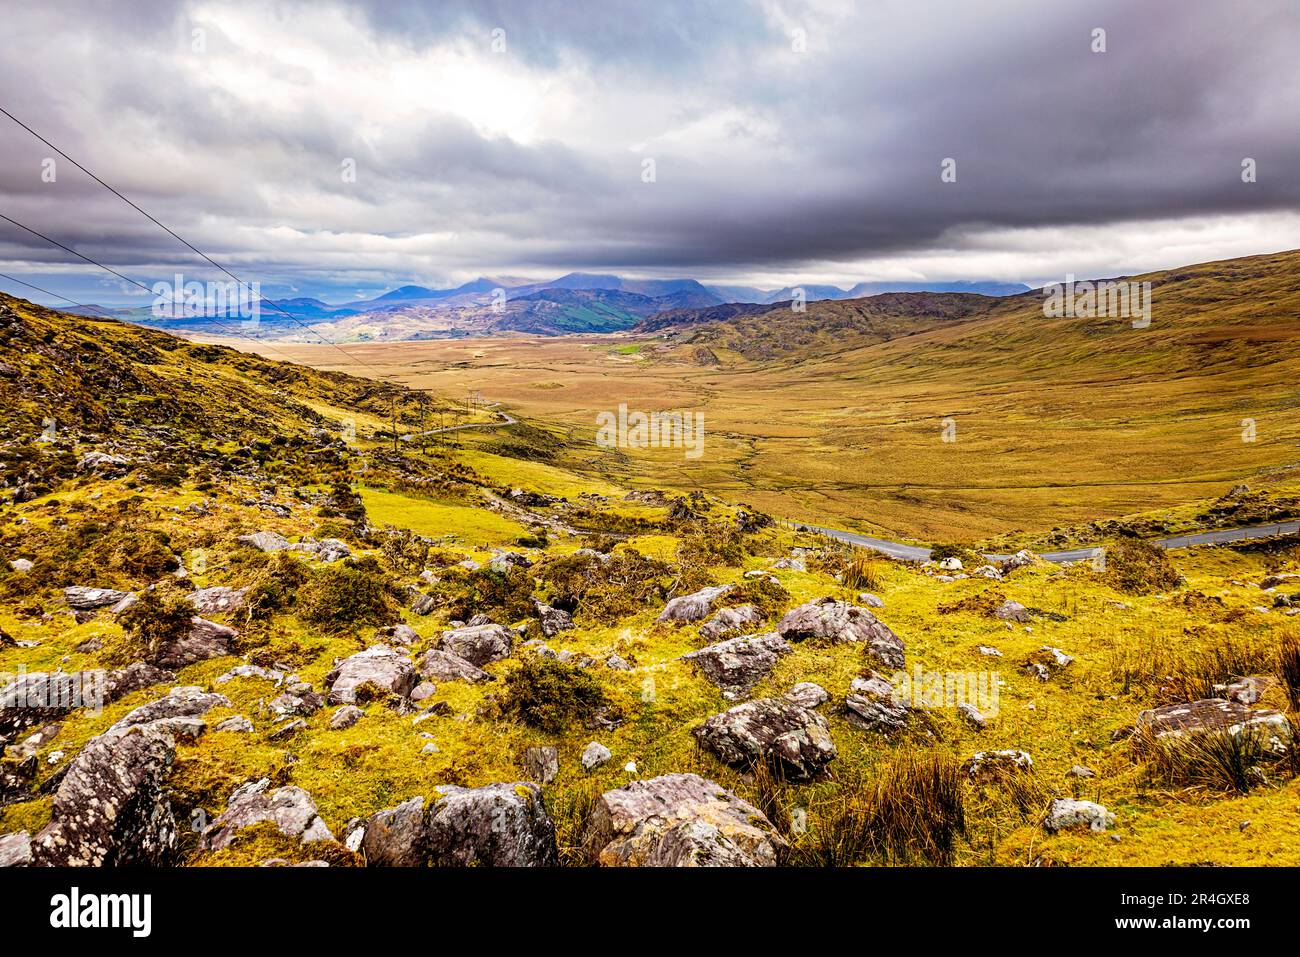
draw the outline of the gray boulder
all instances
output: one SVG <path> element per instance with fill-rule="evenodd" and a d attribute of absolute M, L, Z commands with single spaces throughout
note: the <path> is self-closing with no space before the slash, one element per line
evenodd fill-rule
<path fill-rule="evenodd" d="M 491 675 L 457 655 L 441 649 L 431 649 L 420 659 L 420 673 L 425 677 L 440 681 L 453 681 L 462 680 L 472 682 L 479 682 L 496 680 Z"/>
<path fill-rule="evenodd" d="M 235 654 L 234 643 L 240 633 L 236 629 L 195 616 L 191 621 L 191 628 L 186 635 L 176 640 L 162 644 L 152 654 L 153 663 L 161 667 L 172 669 L 181 668 L 202 661 Z"/>
<path fill-rule="evenodd" d="M 436 787 L 436 799 L 428 815 L 428 843 L 431 862 L 436 866 L 554 867 L 559 863 L 554 824 L 544 806 L 540 785 L 530 782 L 494 784 L 472 789 L 450 786 Z"/>
<path fill-rule="evenodd" d="M 64 589 L 64 595 L 69 607 L 76 611 L 89 611 L 115 604 L 127 596 L 127 592 L 104 588 L 97 588 L 82 586 L 72 586 Z"/>
<path fill-rule="evenodd" d="M 285 836 L 299 840 L 303 844 L 318 841 L 333 841 L 334 837 L 319 815 L 311 795 L 301 788 L 289 786 L 271 790 L 269 778 L 241 785 L 232 794 L 225 811 L 204 830 L 201 836 L 201 844 L 206 849 L 221 850 L 229 846 L 242 830 L 263 822 L 271 822 Z"/>
<path fill-rule="evenodd" d="M 283 536 L 278 533 L 269 531 L 261 531 L 255 533 L 238 536 L 237 541 L 256 548 L 264 552 L 284 551 L 291 548 L 291 543 Z"/>
<path fill-rule="evenodd" d="M 611 750 L 598 742 L 593 741 L 588 744 L 581 755 L 581 763 L 584 770 L 591 771 L 596 767 L 609 761 L 612 756 Z"/>
<path fill-rule="evenodd" d="M 837 753 L 830 736 L 828 723 L 821 714 L 779 698 L 765 698 L 741 704 L 725 712 L 710 717 L 694 731 L 699 744 L 730 765 L 744 769 L 763 763 L 781 771 L 788 780 L 806 780 L 820 776 Z"/>
<path fill-rule="evenodd" d="M 909 711 L 907 702 L 899 698 L 889 680 L 872 670 L 867 676 L 855 678 L 852 682 L 844 703 L 846 720 L 852 725 L 863 730 L 887 734 L 899 731 L 906 727 Z"/>
<path fill-rule="evenodd" d="M 510 655 L 515 635 L 512 630 L 498 624 L 488 623 L 449 630 L 442 633 L 439 649 L 455 655 L 480 668 L 492 662 L 504 659 Z"/>
<path fill-rule="evenodd" d="M 828 597 L 809 602 L 787 612 L 778 625 L 778 632 L 786 641 L 795 642 L 812 639 L 823 639 L 835 643 L 853 642 L 866 644 L 877 659 L 887 667 L 900 668 L 905 666 L 904 643 L 884 624 L 867 609 Z"/>
<path fill-rule="evenodd" d="M 134 709 L 113 725 L 113 729 L 121 730 L 139 725 L 150 724 L 157 728 L 164 728 L 177 737 L 192 738 L 195 727 L 189 720 L 200 717 L 215 707 L 231 707 L 231 701 L 223 695 L 205 692 L 202 688 L 195 686 L 182 686 L 171 689 L 167 695 Z"/>
<path fill-rule="evenodd" d="M 1260 735 L 1272 752 L 1284 753 L 1291 742 L 1292 729 L 1286 716 L 1272 709 L 1253 709 L 1237 702 L 1211 697 L 1192 702 L 1169 705 L 1139 712 L 1135 729 L 1158 738 L 1182 738 L 1199 734 L 1222 732 L 1235 735 L 1245 732 Z"/>
<path fill-rule="evenodd" d="M 327 701 L 331 704 L 357 704 L 356 691 L 362 685 L 371 685 L 383 692 L 401 697 L 407 697 L 416 684 L 417 674 L 412 661 L 384 645 L 375 645 L 346 659 L 326 675 L 325 682 L 330 688 Z"/>
<path fill-rule="evenodd" d="M 428 859 L 427 833 L 424 796 L 417 796 L 393 808 L 384 810 L 372 815 L 364 824 L 364 835 L 360 843 L 360 851 L 365 856 L 367 866 L 406 867 L 417 867 L 425 865 Z"/>
<path fill-rule="evenodd" d="M 634 781 L 621 788 L 604 793 L 593 806 L 584 828 L 583 846 L 590 863 L 605 866 L 697 867 L 702 866 L 775 866 L 784 860 L 790 847 L 761 811 L 714 782 L 693 774 L 670 774 L 651 779 Z"/>
<path fill-rule="evenodd" d="M 353 726 L 364 716 L 364 712 L 354 705 L 346 705 L 337 709 L 330 718 L 329 725 L 330 730 L 344 730 Z"/>
<path fill-rule="evenodd" d="M 712 642 L 743 633 L 752 633 L 763 621 L 763 614 L 752 603 L 718 610 L 710 620 L 700 626 L 700 637 Z"/>
<path fill-rule="evenodd" d="M 708 646 L 683 656 L 683 660 L 691 661 L 704 676 L 722 689 L 723 696 L 730 700 L 737 700 L 746 696 L 755 685 L 772 670 L 780 656 L 791 652 L 790 646 L 776 633 L 736 637 Z"/>
<path fill-rule="evenodd" d="M 126 668 L 105 673 L 100 671 L 66 672 L 31 672 L 21 676 L 0 690 L 0 736 L 12 738 L 27 728 L 59 718 L 80 707 L 96 707 L 113 702 L 131 693 L 154 685 L 176 681 L 173 673 L 138 661 Z"/>
<path fill-rule="evenodd" d="M 550 784 L 558 774 L 558 749 L 552 745 L 526 748 L 521 759 L 521 764 L 525 772 L 531 780 L 543 785 Z"/>
<path fill-rule="evenodd" d="M 215 586 L 196 590 L 190 593 L 187 598 L 200 615 L 224 615 L 233 613 L 241 609 L 245 605 L 246 588 L 234 588 L 227 586 Z"/>
<path fill-rule="evenodd" d="M 1024 605 L 1014 601 L 1006 600 L 993 611 L 993 616 L 1000 620 L 1024 623 L 1030 623 L 1033 619 L 1032 613 Z"/>
<path fill-rule="evenodd" d="M 829 695 L 824 688 L 813 682 L 800 682 L 793 686 L 785 693 L 785 697 L 792 702 L 801 707 L 812 709 L 817 707 L 829 700 Z"/>
<path fill-rule="evenodd" d="M 733 586 L 723 585 L 705 588 L 688 595 L 675 597 L 668 602 L 656 620 L 658 622 L 679 624 L 693 622 L 703 619 L 711 612 L 714 602 L 733 591 Z"/>
<path fill-rule="evenodd" d="M 545 637 L 553 637 L 563 631 L 575 628 L 574 622 L 570 614 L 563 610 L 537 602 L 535 608 L 540 624 L 541 631 Z"/>
<path fill-rule="evenodd" d="M 1115 817 L 1107 808 L 1094 802 L 1070 799 L 1054 799 L 1051 804 L 1043 826 L 1048 832 L 1055 833 L 1066 829 L 1087 828 L 1094 832 L 1102 832 L 1115 825 Z"/>
<path fill-rule="evenodd" d="M 389 645 L 407 646 L 419 642 L 419 634 L 407 624 L 400 623 L 380 628 L 376 632 L 375 639 L 381 643 Z"/>
<path fill-rule="evenodd" d="M 29 866 L 32 862 L 32 844 L 30 834 L 24 831 L 0 836 L 0 868 Z"/>
<path fill-rule="evenodd" d="M 972 781 L 980 783 L 1003 780 L 1014 775 L 1031 773 L 1035 768 L 1030 754 L 1022 750 L 1007 749 L 1005 750 L 981 751 L 974 754 L 964 763 L 963 768 L 967 775 Z"/>

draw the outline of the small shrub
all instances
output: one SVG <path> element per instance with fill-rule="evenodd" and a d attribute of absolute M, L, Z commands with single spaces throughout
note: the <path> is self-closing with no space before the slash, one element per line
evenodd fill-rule
<path fill-rule="evenodd" d="M 138 653 L 137 657 L 148 657 L 160 647 L 183 637 L 189 633 L 196 610 L 188 600 L 182 597 L 165 597 L 155 590 L 143 594 L 136 602 L 120 615 L 118 621 L 122 626 L 132 650 Z"/>
<path fill-rule="evenodd" d="M 496 621 L 513 622 L 530 617 L 533 613 L 531 594 L 533 585 L 531 576 L 527 570 L 511 567 L 503 571 L 486 567 L 469 572 L 457 569 L 445 579 L 449 593 L 445 599 L 447 612 L 452 619 L 466 620 L 481 612 Z"/>
<path fill-rule="evenodd" d="M 1157 737 L 1147 732 L 1136 734 L 1131 744 L 1135 757 L 1144 762 L 1148 781 L 1157 785 L 1181 788 L 1195 788 L 1221 792 L 1243 794 L 1267 781 L 1266 765 L 1273 763 L 1275 756 L 1269 749 L 1268 732 L 1246 728 L 1234 734 L 1226 730 L 1197 732 L 1178 736 L 1169 735 Z"/>
<path fill-rule="evenodd" d="M 548 733 L 559 733 L 576 723 L 587 721 L 609 706 L 609 701 L 597 680 L 586 670 L 575 665 L 538 655 L 529 655 L 506 677 L 502 709 L 526 723 Z"/>
<path fill-rule="evenodd" d="M 577 554 L 555 558 L 541 564 L 533 570 L 547 588 L 550 603 L 571 612 L 580 613 L 602 624 L 611 624 L 646 607 L 663 601 L 670 584 L 671 567 L 662 562 L 647 558 L 632 549 L 625 549 L 602 560 L 590 555 Z"/>
<path fill-rule="evenodd" d="M 298 589 L 310 578 L 310 569 L 303 563 L 284 552 L 276 552 L 264 565 L 245 596 L 245 615 L 249 621 L 265 620 L 276 612 L 287 610 L 294 603 Z"/>
<path fill-rule="evenodd" d="M 369 556 L 326 567 L 316 572 L 297 590 L 296 607 L 299 616 L 303 621 L 326 628 L 339 629 L 365 624 L 385 625 L 396 618 L 396 603 L 390 591 L 387 579 L 375 560 Z"/>
<path fill-rule="evenodd" d="M 738 586 L 725 596 L 724 603 L 727 607 L 748 604 L 754 605 L 768 620 L 778 617 L 792 602 L 792 595 L 783 585 L 766 577 L 749 580 Z"/>
<path fill-rule="evenodd" d="M 869 555 L 858 549 L 843 573 L 843 584 L 850 589 L 859 590 L 880 590 L 884 583 L 884 575 L 887 564 L 884 560 Z"/>
<path fill-rule="evenodd" d="M 1128 539 L 1106 549 L 1105 556 L 1106 568 L 1105 579 L 1113 588 L 1126 594 L 1141 595 L 1166 591 L 1182 583 L 1182 576 L 1170 561 L 1165 550 L 1140 539 Z"/>

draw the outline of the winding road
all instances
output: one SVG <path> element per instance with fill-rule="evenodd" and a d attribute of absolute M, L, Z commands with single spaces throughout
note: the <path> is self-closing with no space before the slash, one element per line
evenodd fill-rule
<path fill-rule="evenodd" d="M 1265 525 L 1203 532 L 1168 537 L 1153 540 L 1153 544 L 1168 549 L 1264 538 L 1300 532 L 1300 520 Z M 801 526 L 832 538 L 878 551 L 890 557 L 911 561 L 928 561 L 931 550 L 925 547 L 902 544 L 846 531 L 805 524 Z M 1070 562 L 1090 559 L 1103 550 L 1100 546 L 1094 546 L 1043 553 L 1039 557 L 1052 562 Z M 989 554 L 984 556 L 992 561 L 1001 561 L 1011 556 L 1003 554 Z"/>

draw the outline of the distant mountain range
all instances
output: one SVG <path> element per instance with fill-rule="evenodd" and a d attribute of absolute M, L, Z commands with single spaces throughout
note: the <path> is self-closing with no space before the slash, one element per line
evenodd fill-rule
<path fill-rule="evenodd" d="M 1029 291 L 1023 284 L 988 281 L 939 282 L 862 282 L 847 289 L 817 284 L 770 290 L 734 285 L 705 285 L 693 279 L 630 279 L 615 275 L 573 272 L 547 282 L 523 282 L 483 277 L 445 290 L 407 284 L 371 299 L 338 305 L 307 297 L 262 301 L 257 326 L 237 325 L 241 335 L 288 341 L 387 341 L 488 335 L 509 332 L 544 335 L 611 332 L 629 329 L 662 314 L 681 315 L 683 311 L 733 308 L 741 314 L 792 300 L 800 287 L 807 301 L 854 299 L 896 292 L 956 292 L 990 296 L 1009 296 Z M 202 315 L 155 315 L 151 306 L 122 309 L 94 306 L 66 311 L 109 316 L 172 332 L 217 335 L 231 334 L 242 317 L 233 310 Z"/>

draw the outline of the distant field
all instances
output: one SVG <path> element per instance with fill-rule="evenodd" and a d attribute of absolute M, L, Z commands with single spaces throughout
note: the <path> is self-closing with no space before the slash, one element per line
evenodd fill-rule
<path fill-rule="evenodd" d="M 1127 319 L 1045 319 L 1035 298 L 1009 300 L 986 316 L 880 342 L 835 342 L 758 361 L 743 358 L 715 339 L 719 365 L 700 365 L 692 357 L 691 335 L 666 341 L 653 337 L 512 338 L 354 345 L 349 348 L 399 382 L 456 395 L 474 390 L 526 417 L 559 426 L 574 440 L 563 465 L 639 487 L 701 488 L 788 517 L 920 539 L 971 539 L 1018 530 L 1035 533 L 1056 526 L 1167 507 L 1221 494 L 1235 483 L 1268 484 L 1292 478 L 1300 457 L 1300 253 L 1201 265 L 1148 277 L 1155 285 L 1152 326 L 1135 330 Z M 596 413 L 624 403 L 634 410 L 704 410 L 707 432 L 705 455 L 692 462 L 676 451 L 621 452 L 595 446 Z M 340 369 L 338 353 L 323 347 L 277 345 L 309 365 Z M 955 423 L 955 442 L 942 441 L 946 419 Z M 842 306 L 814 304 L 802 322 L 817 321 L 817 310 Z M 763 321 L 777 325 L 787 318 L 777 313 Z"/>

